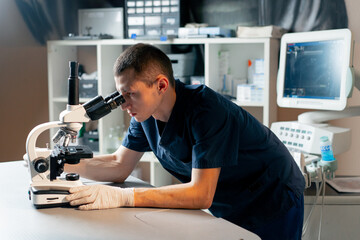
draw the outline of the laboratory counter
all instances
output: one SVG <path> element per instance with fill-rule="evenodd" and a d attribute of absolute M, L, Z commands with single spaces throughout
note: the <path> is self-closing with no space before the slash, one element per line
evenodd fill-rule
<path fill-rule="evenodd" d="M 325 188 L 325 192 L 324 203 L 327 204 L 343 204 L 356 205 L 360 205 L 360 193 L 341 193 L 337 191 L 327 183 Z M 312 183 L 311 187 L 306 189 L 304 193 L 305 197 L 305 204 L 310 204 L 314 202 L 316 194 L 316 190 L 315 183 Z M 322 192 L 321 192 L 319 198 L 318 196 L 317 204 L 321 203 Z"/>
<path fill-rule="evenodd" d="M 105 239 L 124 239 L 129 240 L 140 239 L 227 239 L 260 240 L 258 236 L 242 228 L 223 219 L 215 217 L 201 210 L 142 208 L 120 208 L 104 210 L 82 211 L 69 207 L 64 207 L 36 209 L 28 197 L 28 192 L 30 180 L 30 175 L 27 168 L 23 166 L 23 161 L 0 163 L 0 188 L 2 192 L 0 200 L 0 239 L 35 239 L 84 239 L 88 240 Z M 150 185 L 136 178 L 130 176 L 123 184 L 111 184 L 121 187 L 151 187 Z M 88 180 L 83 184 L 95 184 L 95 182 Z"/>

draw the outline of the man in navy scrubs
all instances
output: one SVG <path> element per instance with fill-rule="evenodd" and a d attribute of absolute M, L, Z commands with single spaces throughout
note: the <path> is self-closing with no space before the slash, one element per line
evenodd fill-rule
<path fill-rule="evenodd" d="M 287 149 L 271 131 L 243 109 L 204 85 L 194 86 L 185 85 L 179 81 L 175 81 L 170 60 L 163 52 L 153 46 L 145 44 L 137 44 L 126 49 L 117 60 L 114 67 L 115 82 L 117 90 L 122 93 L 126 101 L 121 107 L 132 117 L 128 131 L 123 143 L 115 153 L 84 160 L 77 165 L 66 166 L 65 171 L 76 171 L 85 177 L 100 181 L 123 182 L 130 174 L 145 151 L 153 151 L 163 167 L 183 183 L 155 188 L 117 188 L 103 185 L 83 186 L 70 189 L 71 194 L 67 197 L 71 205 L 79 206 L 82 210 L 114 208 L 123 206 L 200 209 L 209 209 L 214 216 L 226 219 L 257 234 L 263 239 L 301 239 L 303 219 L 303 194 L 305 183 L 303 176 Z"/>

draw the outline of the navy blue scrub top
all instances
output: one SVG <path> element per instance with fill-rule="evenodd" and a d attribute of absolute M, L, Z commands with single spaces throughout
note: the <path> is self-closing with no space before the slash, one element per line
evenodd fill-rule
<path fill-rule="evenodd" d="M 299 169 L 287 149 L 273 133 L 246 111 L 204 85 L 186 85 L 176 80 L 176 101 L 170 117 L 161 135 L 160 135 L 156 120 L 152 117 L 140 123 L 132 119 L 126 136 L 123 142 L 123 146 L 139 152 L 152 151 L 165 169 L 182 182 L 190 182 L 192 168 L 215 168 L 222 167 L 212 205 L 209 209 L 215 216 L 224 218 L 236 224 L 246 228 L 253 228 L 260 227 L 268 221 L 283 214 L 293 206 L 294 202 L 287 191 L 291 190 L 298 197 L 303 193 L 305 185 L 304 179 Z"/>

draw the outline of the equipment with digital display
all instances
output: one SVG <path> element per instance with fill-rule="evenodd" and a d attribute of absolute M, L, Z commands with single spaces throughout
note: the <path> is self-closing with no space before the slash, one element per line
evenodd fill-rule
<path fill-rule="evenodd" d="M 272 124 L 271 129 L 290 151 L 303 173 L 307 187 L 311 186 L 311 182 L 315 182 L 316 190 L 316 195 L 314 203 L 304 224 L 303 235 L 305 234 L 309 220 L 322 190 L 322 203 L 324 203 L 325 189 L 325 182 L 329 179 L 334 179 L 338 164 L 334 155 L 345 152 L 350 148 L 351 140 L 351 129 L 332 126 L 326 123 L 330 120 L 360 116 L 360 107 L 355 106 L 346 108 L 348 99 L 352 94 L 353 86 L 359 87 L 355 84 L 352 66 L 353 44 L 350 29 L 339 29 L 337 30 L 329 30 L 286 34 L 281 38 L 280 59 L 277 83 L 277 102 L 280 107 L 314 109 L 319 111 L 301 113 L 298 117 L 298 121 L 277 122 Z M 320 218 L 319 240 L 321 231 L 321 216 Z M 323 204 L 320 211 L 322 216 Z M 321 184 L 319 189 L 319 181 Z"/>
<path fill-rule="evenodd" d="M 280 107 L 312 109 L 319 110 L 332 110 L 328 111 L 307 112 L 298 116 L 298 121 L 284 122 L 277 122 L 272 124 L 271 128 L 290 150 L 311 154 L 320 155 L 320 138 L 326 136 L 333 144 L 334 155 L 347 151 L 349 149 L 351 137 L 350 133 L 350 129 L 331 126 L 326 123 L 327 121 L 360 114 L 359 108 L 355 107 L 345 108 L 347 104 L 347 99 L 351 96 L 354 83 L 354 76 L 352 68 L 352 58 L 353 44 L 350 30 L 346 29 L 339 29 L 337 30 L 330 30 L 296 33 L 289 33 L 284 35 L 281 40 L 279 67 L 277 83 L 277 102 Z"/>
<path fill-rule="evenodd" d="M 298 33 L 285 34 L 281 40 L 280 58 L 277 87 L 278 91 L 277 103 L 281 107 L 299 108 L 325 110 L 342 110 L 346 107 L 347 99 L 353 87 L 353 76 L 351 68 L 352 64 L 352 42 L 350 29 L 341 29 L 339 30 L 333 30 Z"/>

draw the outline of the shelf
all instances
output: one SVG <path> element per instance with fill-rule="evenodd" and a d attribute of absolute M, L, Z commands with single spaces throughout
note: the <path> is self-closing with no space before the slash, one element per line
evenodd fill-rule
<path fill-rule="evenodd" d="M 262 102 L 258 102 L 244 101 L 239 102 L 241 101 L 239 101 L 233 100 L 231 101 L 239 106 L 250 107 L 264 107 L 264 103 Z"/>
<path fill-rule="evenodd" d="M 89 46 L 112 45 L 133 45 L 139 43 L 147 43 L 157 45 L 180 44 L 215 44 L 219 43 L 223 44 L 232 43 L 242 44 L 251 43 L 263 43 L 269 40 L 269 38 L 237 38 L 179 38 L 169 39 L 166 41 L 155 40 L 137 39 L 114 39 L 92 40 L 61 40 L 49 41 L 49 45 L 73 46 Z"/>
<path fill-rule="evenodd" d="M 53 98 L 53 102 L 66 103 L 68 102 L 68 98 L 66 97 L 55 97 L 57 98 Z M 93 98 L 80 98 L 79 101 L 80 103 L 84 103 L 89 101 Z"/>

